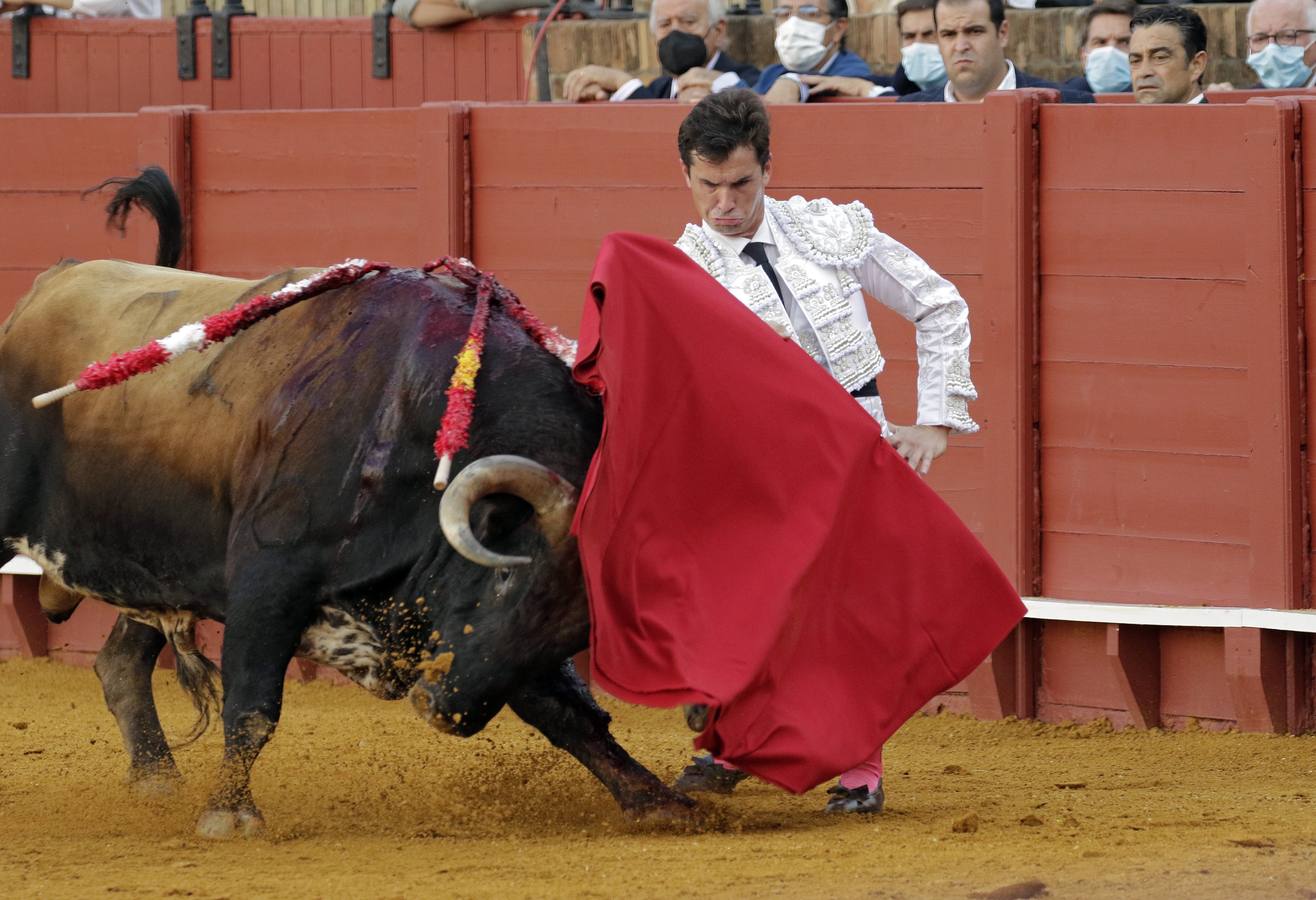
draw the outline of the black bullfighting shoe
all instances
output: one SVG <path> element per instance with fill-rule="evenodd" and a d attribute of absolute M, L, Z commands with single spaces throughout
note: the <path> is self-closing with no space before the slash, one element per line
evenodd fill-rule
<path fill-rule="evenodd" d="M 693 757 L 693 764 L 686 767 L 672 787 L 676 790 L 684 793 L 699 792 L 707 792 L 723 794 L 730 794 L 739 782 L 748 777 L 748 773 L 723 766 L 714 761 L 711 755 Z"/>
<path fill-rule="evenodd" d="M 709 709 L 707 705 L 701 704 L 692 704 L 683 706 L 684 718 L 689 729 L 696 732 L 703 732 L 707 726 L 709 717 Z"/>
<path fill-rule="evenodd" d="M 824 811 L 828 813 L 879 813 L 883 809 L 885 797 L 882 783 L 880 779 L 874 792 L 870 792 L 866 785 L 848 789 L 837 785 L 828 789 L 827 793 L 833 795 L 828 801 Z"/>

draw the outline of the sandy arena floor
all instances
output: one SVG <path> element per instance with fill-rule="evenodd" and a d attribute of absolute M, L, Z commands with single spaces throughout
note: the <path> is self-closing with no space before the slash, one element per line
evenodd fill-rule
<path fill-rule="evenodd" d="M 751 780 L 730 797 L 706 801 L 713 824 L 699 834 L 637 832 L 624 824 L 607 794 L 582 768 L 507 713 L 468 742 L 442 737 L 420 724 L 406 703 L 381 703 L 356 688 L 290 684 L 281 728 L 256 768 L 253 787 L 271 828 L 268 840 L 217 844 L 194 838 L 191 831 L 220 752 L 217 728 L 178 758 L 186 777 L 177 796 L 155 806 L 131 798 L 123 785 L 125 754 L 92 672 L 38 661 L 0 661 L 0 889 L 6 897 L 181 897 L 668 897 L 677 896 L 902 897 L 1041 896 L 1041 882 L 1052 897 L 1316 897 L 1316 739 L 1242 734 L 1114 732 L 1100 726 L 1060 727 L 1017 722 L 987 724 L 950 716 L 916 718 L 897 735 L 888 750 L 888 809 L 880 817 L 824 817 L 822 789 L 798 798 Z M 684 764 L 689 741 L 675 712 L 613 705 L 615 733 L 637 758 L 668 779 Z M 169 674 L 160 674 L 156 688 L 168 732 L 180 734 L 191 721 L 190 709 Z"/>

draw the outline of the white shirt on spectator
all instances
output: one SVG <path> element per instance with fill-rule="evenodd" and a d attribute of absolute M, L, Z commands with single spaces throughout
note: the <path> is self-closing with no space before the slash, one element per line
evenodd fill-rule
<path fill-rule="evenodd" d="M 1012 62 L 1007 59 L 1007 73 L 1000 83 L 994 90 L 1013 90 L 1017 88 L 1016 73 Z M 958 102 L 953 90 L 952 83 L 948 80 L 944 87 L 944 98 L 945 102 L 949 103 Z"/>
<path fill-rule="evenodd" d="M 72 7 L 66 10 L 48 6 L 44 8 L 48 13 L 60 18 L 101 18 L 126 17 L 148 19 L 162 17 L 162 0 L 74 0 Z"/>
<path fill-rule="evenodd" d="M 624 84 L 608 99 L 612 101 L 624 101 L 643 85 L 642 79 L 634 78 Z M 720 75 L 713 83 L 711 91 L 715 93 L 734 87 L 740 82 L 740 77 L 734 72 L 727 72 Z M 721 51 L 717 50 L 703 68 L 715 69 L 716 62 L 720 59 Z M 668 98 L 673 99 L 677 98 L 679 91 L 676 78 L 673 77 Z"/>

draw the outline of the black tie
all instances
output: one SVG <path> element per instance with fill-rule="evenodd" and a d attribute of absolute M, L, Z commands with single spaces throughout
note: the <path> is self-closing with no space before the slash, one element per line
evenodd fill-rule
<path fill-rule="evenodd" d="M 766 252 L 766 244 L 762 242 L 748 242 L 744 248 L 743 253 L 750 257 L 759 267 L 763 269 L 779 297 L 785 306 L 784 296 L 780 286 L 777 274 L 768 259 Z"/>

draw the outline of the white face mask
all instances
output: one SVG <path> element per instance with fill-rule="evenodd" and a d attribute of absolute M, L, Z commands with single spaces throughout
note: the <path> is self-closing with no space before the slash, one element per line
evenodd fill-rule
<path fill-rule="evenodd" d="M 777 29 L 774 45 L 781 63 L 789 70 L 795 72 L 810 72 L 824 59 L 831 46 L 822 43 L 828 26 L 824 24 L 806 21 L 793 15 Z"/>

